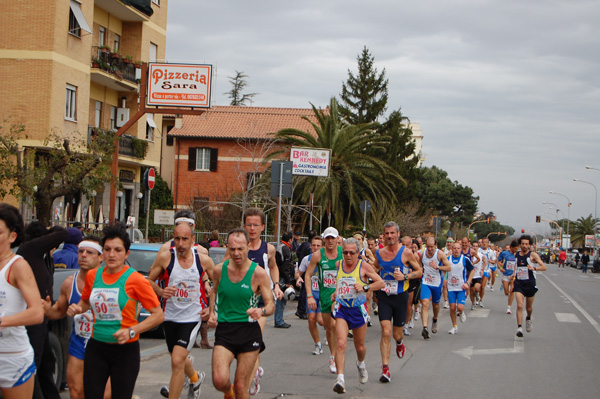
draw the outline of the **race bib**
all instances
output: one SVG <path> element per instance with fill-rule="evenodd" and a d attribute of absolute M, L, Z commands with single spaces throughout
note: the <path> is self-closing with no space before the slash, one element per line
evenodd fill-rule
<path fill-rule="evenodd" d="M 122 320 L 122 316 L 118 301 L 119 293 L 119 288 L 94 288 L 91 293 L 90 302 L 96 318 L 97 320 L 116 321 Z"/>
<path fill-rule="evenodd" d="M 74 331 L 76 335 L 82 338 L 87 339 L 91 338 L 92 333 L 93 321 L 93 317 L 92 312 L 89 310 L 82 314 L 75 315 L 73 319 L 74 323 Z"/>
<path fill-rule="evenodd" d="M 357 292 L 354 286 L 356 282 L 356 278 L 347 277 L 343 277 L 345 278 L 340 278 L 338 283 L 337 290 L 337 296 L 341 299 L 351 299 L 356 298 Z"/>
<path fill-rule="evenodd" d="M 433 285 L 433 276 L 429 275 L 425 275 L 423 280 L 424 284 L 429 285 Z"/>
<path fill-rule="evenodd" d="M 319 279 L 317 275 L 313 275 L 311 278 L 311 283 L 312 291 L 315 292 L 315 291 L 318 292 L 319 290 Z"/>
<path fill-rule="evenodd" d="M 174 285 L 176 292 L 173 297 L 174 301 L 180 304 L 186 304 L 193 303 L 197 302 L 200 295 L 200 286 L 198 280 L 183 280 Z"/>
<path fill-rule="evenodd" d="M 449 278 L 448 282 L 448 286 L 451 287 L 457 288 L 461 286 L 462 284 L 462 279 L 457 275 L 450 275 Z"/>
<path fill-rule="evenodd" d="M 396 280 L 384 280 L 385 285 L 383 289 L 381 290 L 383 291 L 388 295 L 397 295 L 398 293 L 398 281 Z"/>
<path fill-rule="evenodd" d="M 516 267 L 516 261 L 508 261 L 507 260 L 505 269 L 508 271 L 514 271 Z"/>
<path fill-rule="evenodd" d="M 520 280 L 528 280 L 529 278 L 528 268 L 526 267 L 517 267 L 517 279 Z"/>
<path fill-rule="evenodd" d="M 323 272 L 323 286 L 326 288 L 336 288 L 337 280 L 336 281 L 337 275 L 337 270 L 326 270 L 324 271 Z"/>

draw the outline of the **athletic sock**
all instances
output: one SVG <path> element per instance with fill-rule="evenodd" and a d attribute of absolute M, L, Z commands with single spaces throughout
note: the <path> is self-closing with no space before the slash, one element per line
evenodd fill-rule
<path fill-rule="evenodd" d="M 522 328 L 522 325 L 520 324 L 518 324 L 518 328 Z"/>
<path fill-rule="evenodd" d="M 526 320 L 530 320 L 532 318 L 530 316 L 526 316 Z"/>
<path fill-rule="evenodd" d="M 358 362 L 357 360 L 357 366 L 360 368 L 364 368 L 365 366 L 365 365 L 364 361 Z"/>
<path fill-rule="evenodd" d="M 433 318 L 433 322 L 436 323 L 437 321 L 437 319 Z"/>
<path fill-rule="evenodd" d="M 194 376 L 192 377 L 190 377 L 190 382 L 194 384 L 195 383 L 199 380 L 199 375 L 197 371 L 194 371 Z"/>
<path fill-rule="evenodd" d="M 343 383 L 345 382 L 344 378 L 344 374 L 337 374 L 337 379 L 338 381 Z"/>

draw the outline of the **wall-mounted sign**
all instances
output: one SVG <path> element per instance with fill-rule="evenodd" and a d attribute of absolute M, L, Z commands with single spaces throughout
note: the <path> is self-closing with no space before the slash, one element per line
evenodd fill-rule
<path fill-rule="evenodd" d="M 329 166 L 331 154 L 331 149 L 309 148 L 301 148 L 291 147 L 290 159 L 293 163 L 292 170 L 292 175 L 301 175 L 321 177 L 329 177 Z"/>
<path fill-rule="evenodd" d="M 210 108 L 212 69 L 212 65 L 196 64 L 169 64 L 149 63 L 148 68 L 149 73 L 148 78 L 148 90 L 146 103 L 150 106 L 163 106 L 205 108 Z"/>

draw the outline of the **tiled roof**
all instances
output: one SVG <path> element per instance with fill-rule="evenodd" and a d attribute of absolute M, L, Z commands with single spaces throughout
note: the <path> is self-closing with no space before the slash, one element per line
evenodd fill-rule
<path fill-rule="evenodd" d="M 232 139 L 243 138 L 268 138 L 283 128 L 294 128 L 313 133 L 314 130 L 308 121 L 301 118 L 307 115 L 312 121 L 316 122 L 312 109 L 255 107 L 237 106 L 214 106 L 201 115 L 183 115 L 182 128 L 174 128 L 170 130 L 169 135 L 177 137 L 220 138 Z"/>

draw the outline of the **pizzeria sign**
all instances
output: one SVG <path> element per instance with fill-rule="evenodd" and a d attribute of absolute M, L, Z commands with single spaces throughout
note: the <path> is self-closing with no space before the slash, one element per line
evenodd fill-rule
<path fill-rule="evenodd" d="M 148 88 L 146 99 L 147 106 L 170 106 L 177 107 L 210 108 L 212 73 L 212 65 L 200 64 L 173 64 L 149 63 Z"/>

